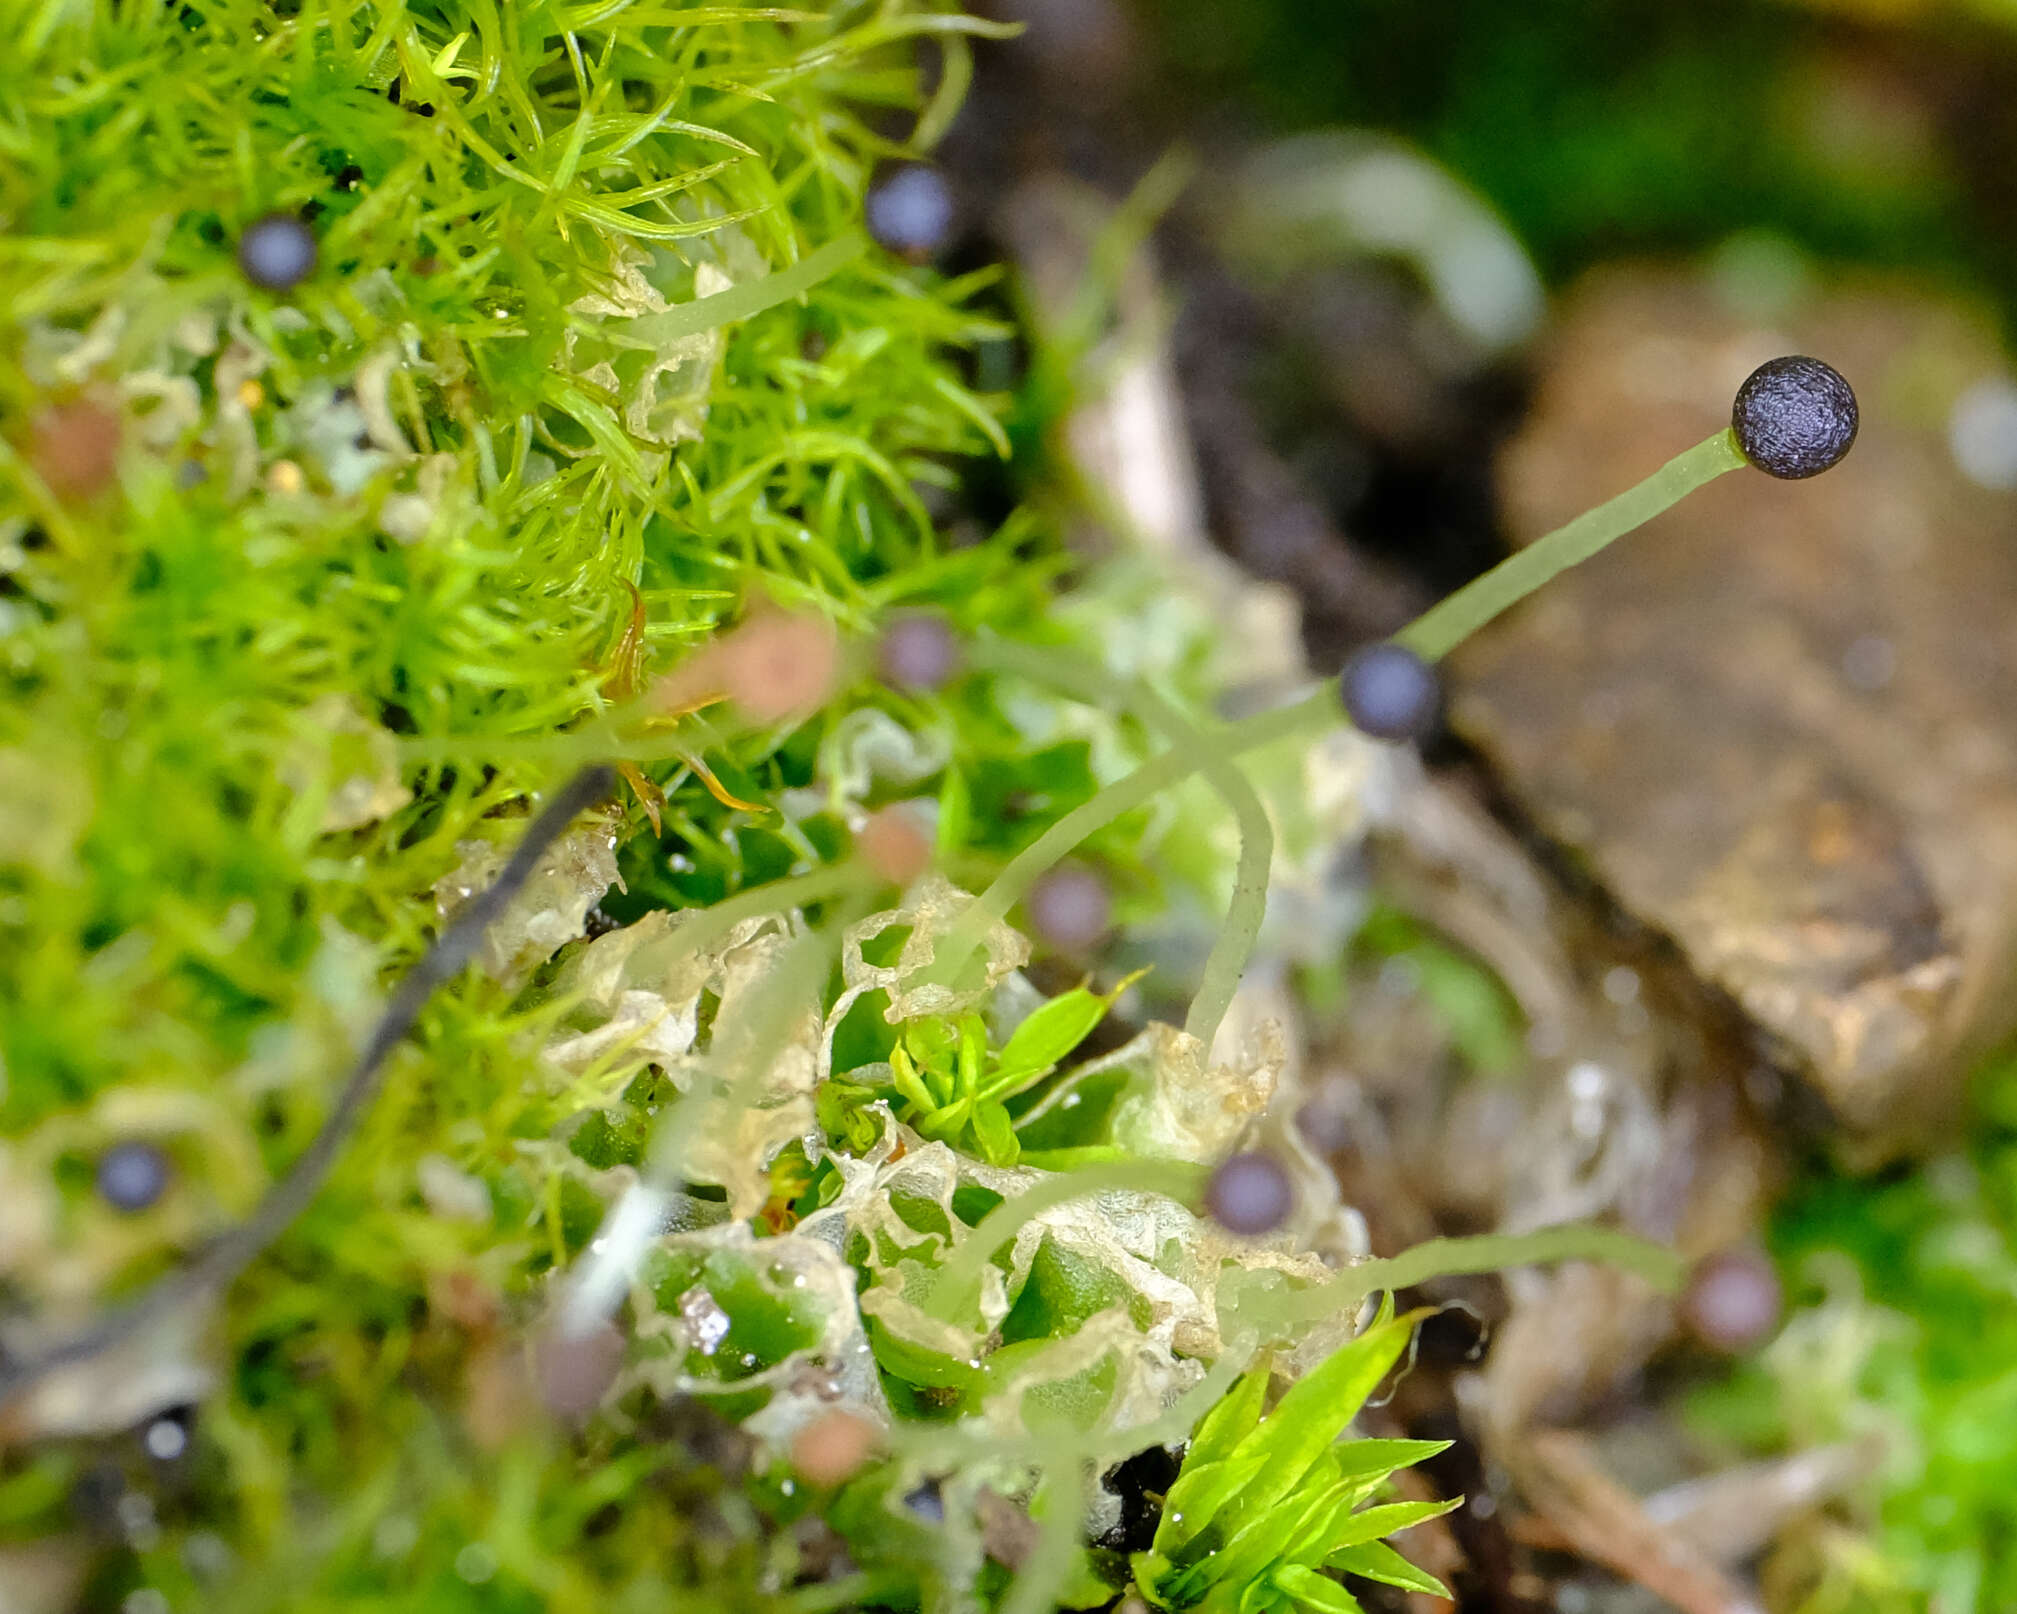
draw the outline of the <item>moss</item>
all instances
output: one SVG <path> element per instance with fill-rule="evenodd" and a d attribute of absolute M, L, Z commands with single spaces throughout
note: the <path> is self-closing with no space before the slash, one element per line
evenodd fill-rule
<path fill-rule="evenodd" d="M 50 1276 L 76 1257 L 110 1294 L 170 1265 L 234 1218 L 304 1147 L 388 973 L 415 956 L 436 922 L 430 889 L 564 767 L 551 742 L 616 707 L 612 678 L 636 597 L 648 673 L 760 598 L 811 607 L 858 631 L 894 602 L 939 600 L 967 627 L 1021 617 L 1040 595 L 1025 533 L 948 553 L 919 495 L 996 448 L 995 403 L 965 389 L 960 352 L 996 330 L 973 306 L 981 280 L 948 281 L 857 249 L 862 187 L 922 101 L 923 38 L 973 26 L 929 4 L 837 7 L 821 18 L 748 8 L 195 4 L 22 6 L 9 15 L 0 214 L 0 1116 L 8 1178 L 49 1210 L 37 1242 L 0 1253 L 13 1321 L 33 1332 L 65 1302 Z M 590 1234 L 600 1207 L 522 1156 L 572 1109 L 526 1076 L 556 1010 L 476 978 L 436 1003 L 328 1189 L 229 1297 L 226 1389 L 201 1409 L 186 1499 L 97 1571 L 107 1599 L 138 1583 L 235 1607 L 662 1607 L 669 1596 L 751 1600 L 761 1530 L 739 1502 L 702 1542 L 669 1453 L 636 1446 L 586 1455 L 536 1428 L 477 1431 L 484 1388 L 539 1271 Z M 842 849 L 837 818 L 778 813 L 778 792 L 811 783 L 820 736 L 846 706 L 797 734 L 681 728 L 724 784 L 767 810 L 726 809 L 676 757 L 650 768 L 669 796 L 662 835 L 631 805 L 617 831 L 631 909 L 706 901 Z M 82 1164 L 133 1130 L 162 1140 L 178 1168 L 166 1213 L 113 1244 Z M 84 1447 L 59 1442 L 0 1457 L 0 1534 L 67 1533 Z M 249 285 L 234 256 L 245 227 L 278 211 L 307 223 L 320 263 L 286 293 Z M 460 1221 L 431 1211 L 418 1184 L 428 1158 L 481 1186 L 492 1214 Z M 748 318 L 667 338 L 650 318 L 744 293 Z M 99 460 L 63 449 L 81 421 L 114 444 Z M 1015 737 L 995 735 L 975 761 L 1014 770 Z M 808 263 L 802 298 L 764 291 Z"/>
<path fill-rule="evenodd" d="M 1706 1431 L 1754 1450 L 1774 1451 L 1875 1433 L 1886 1454 L 1849 1505 L 1854 1532 L 1821 1528 L 1781 1552 L 1783 1582 L 1815 1608 L 1992 1610 L 2003 1607 L 2017 1562 L 2017 1461 L 2003 1436 L 2012 1412 L 2011 1362 L 2017 1341 L 2017 1070 L 2006 1056 L 1977 1078 L 1970 1151 L 1875 1183 L 1830 1170 L 1809 1176 L 1778 1215 L 1773 1241 L 1798 1309 L 1763 1358 L 1697 1398 L 1695 1411 Z"/>
<path fill-rule="evenodd" d="M 387 983 L 533 839 L 524 891 L 458 981 L 429 1000 L 326 1185 L 228 1291 L 13 1399 L 0 1444 L 0 1546 L 53 1541 L 95 1606 L 549 1610 L 936 1605 L 1004 1592 L 1016 1613 L 1117 1593 L 1079 1542 L 1098 1475 L 1142 1448 L 1179 1440 L 1264 1350 L 1386 1371 L 1412 1321 L 1342 1344 L 1367 1286 L 1502 1263 L 1601 1254 L 1671 1281 L 1671 1260 L 1601 1230 L 1457 1242 L 1337 1273 L 1299 1244 L 1234 1243 L 1188 1208 L 1276 1080 L 1279 1038 L 1222 1067 L 1205 1058 L 1260 925 L 1273 829 L 1234 755 L 1336 727 L 1334 690 L 1210 733 L 1105 651 L 1107 638 L 1153 637 L 1170 686 L 1203 678 L 1210 620 L 1129 611 L 1126 569 L 1060 608 L 1065 557 L 1028 515 L 955 548 L 941 532 L 974 460 L 1003 455 L 1069 400 L 1042 362 L 1018 411 L 963 381 L 972 351 L 1007 335 L 979 308 L 991 276 L 949 279 L 872 251 L 859 229 L 867 175 L 946 122 L 978 23 L 920 0 L 826 8 L 202 0 L 165 10 L 51 0 L 21 8 L 0 92 L 0 774 L 0 1332 L 31 1351 L 210 1247 L 314 1147 Z M 1187 1033 L 1153 1026 L 1118 1055 L 1131 1075 L 1021 1153 L 1111 999 L 1079 988 L 1038 1006 L 1005 916 L 1067 851 L 1097 866 L 1123 926 L 1165 896 L 1169 869 L 1232 901 Z M 1237 1552 L 1184 1568 L 1184 1602 L 1340 1605 L 1318 1564 L 1420 1588 L 1420 1575 L 1374 1542 L 1382 1510 L 1349 1560 L 1285 1537 L 1265 1586 Z M 892 1419 L 887 1453 L 836 1502 L 848 1539 L 826 1539 L 783 1465 L 808 1413 L 844 1397 Z M 868 812 L 900 797 L 937 810 L 934 869 L 883 914 L 850 839 Z M 888 688 L 869 672 L 874 629 L 926 606 L 964 636 L 965 671 L 929 687 Z M 93 1162 L 129 1139 L 162 1149 L 170 1188 L 140 1217 L 99 1200 Z M 1196 771 L 1236 819 L 1240 854 L 1165 796 Z M 985 1530 L 1002 1506 L 1037 1534 L 1011 1590 Z M 1345 1422 L 1342 1401 L 1301 1434 L 1264 1427 L 1310 1468 Z M 1453 989 L 1481 1064 L 1505 1028 Z M 193 1404 L 187 1449 L 163 1453 L 159 1418 Z M 795 694 L 737 685 L 760 662 Z M 1273 1368 L 1242 1380 L 1255 1417 Z M 930 94 L 917 45 L 941 44 Z"/>

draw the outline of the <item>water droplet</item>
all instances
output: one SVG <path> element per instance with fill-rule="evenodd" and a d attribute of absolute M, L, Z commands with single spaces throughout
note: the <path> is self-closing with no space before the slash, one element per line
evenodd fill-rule
<path fill-rule="evenodd" d="M 1949 445 L 1956 464 L 1967 477 L 1983 487 L 1998 490 L 2017 488 L 2017 384 L 2000 377 L 1981 381 L 1962 395 L 1955 405 L 1949 424 Z"/>
<path fill-rule="evenodd" d="M 163 1462 L 172 1461 L 181 1456 L 187 1446 L 188 1438 L 186 1430 L 177 1419 L 162 1417 L 149 1426 L 144 1435 L 144 1444 L 150 1455 Z"/>
<path fill-rule="evenodd" d="M 231 1549 L 219 1535 L 205 1531 L 198 1531 L 187 1538 L 183 1546 L 183 1558 L 191 1573 L 201 1581 L 220 1581 L 233 1571 L 235 1560 Z"/>
<path fill-rule="evenodd" d="M 471 1585 L 485 1584 L 494 1577 L 499 1567 L 499 1560 L 495 1551 L 483 1543 L 474 1542 L 462 1547 L 454 1561 L 455 1572 L 459 1578 Z"/>
<path fill-rule="evenodd" d="M 696 1285 L 679 1296 L 676 1303 L 679 1315 L 686 1326 L 694 1345 L 703 1355 L 712 1356 L 720 1347 L 731 1328 L 731 1318 L 705 1287 Z"/>
<path fill-rule="evenodd" d="M 377 1556 L 388 1559 L 401 1558 L 410 1552 L 419 1540 L 420 1531 L 417 1522 L 408 1515 L 396 1514 L 381 1518 L 372 1531 L 372 1549 Z"/>
<path fill-rule="evenodd" d="M 152 1498 L 139 1492 L 127 1492 L 118 1499 L 116 1515 L 127 1542 L 136 1550 L 144 1552 L 152 1549 L 160 1540 L 160 1531 Z"/>

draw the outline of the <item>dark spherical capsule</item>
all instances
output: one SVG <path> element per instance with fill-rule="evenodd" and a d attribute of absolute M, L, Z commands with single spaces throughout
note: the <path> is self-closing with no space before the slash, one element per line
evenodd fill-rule
<path fill-rule="evenodd" d="M 115 1145 L 98 1158 L 95 1183 L 101 1196 L 114 1208 L 127 1213 L 138 1213 L 151 1208 L 166 1191 L 170 1175 L 170 1166 L 166 1155 L 153 1143 L 130 1141 Z"/>
<path fill-rule="evenodd" d="M 1745 1352 L 1764 1342 L 1777 1329 L 1783 1308 L 1783 1292 L 1774 1266 L 1764 1251 L 1741 1247 L 1720 1251 L 1699 1261 L 1692 1270 L 1680 1306 L 1682 1322 L 1697 1339 L 1714 1350 L 1732 1354 Z"/>
<path fill-rule="evenodd" d="M 614 1324 L 604 1321 L 577 1331 L 554 1327 L 541 1338 L 536 1354 L 538 1386 L 542 1402 L 553 1416 L 570 1423 L 584 1423 L 599 1409 L 627 1359 L 627 1340 Z"/>
<path fill-rule="evenodd" d="M 1068 952 L 1085 951 L 1105 936 L 1111 920 L 1112 900 L 1105 882 L 1090 869 L 1069 865 L 1050 871 L 1035 883 L 1025 904 L 1034 932 L 1050 946 Z"/>
<path fill-rule="evenodd" d="M 1390 740 L 1420 740 L 1432 732 L 1439 715 L 1441 701 L 1439 676 L 1427 661 L 1402 645 L 1390 642 L 1371 646 L 1355 655 L 1342 672 L 1341 684 L 1344 706 L 1353 723 L 1368 736 Z"/>
<path fill-rule="evenodd" d="M 1205 1196 L 1205 1207 L 1212 1218 L 1228 1231 L 1248 1237 L 1266 1233 L 1282 1225 L 1293 1207 L 1293 1189 L 1285 1169 L 1273 1155 L 1257 1151 L 1234 1155 L 1221 1164 L 1210 1179 Z"/>
<path fill-rule="evenodd" d="M 1768 361 L 1750 375 L 1737 392 L 1731 423 L 1740 449 L 1754 466 L 1781 479 L 1801 479 L 1817 475 L 1838 463 L 1849 452 L 1859 429 L 1859 408 L 1853 391 L 1839 372 L 1817 359 L 1792 355 Z"/>
<path fill-rule="evenodd" d="M 958 672 L 962 659 L 958 637 L 948 622 L 934 614 L 919 612 L 897 616 L 885 628 L 877 644 L 877 665 L 880 678 L 890 686 L 913 694 L 939 690 Z"/>
<path fill-rule="evenodd" d="M 292 289 L 312 275 L 318 261 L 318 247 L 314 235 L 300 219 L 292 214 L 276 212 L 255 221 L 240 238 L 236 256 L 243 274 L 252 284 L 281 293 Z"/>
<path fill-rule="evenodd" d="M 885 249 L 916 262 L 924 262 L 942 250 L 952 231 L 957 209 L 948 183 L 934 167 L 916 163 L 895 170 L 870 189 L 865 201 L 865 220 L 871 236 Z"/>

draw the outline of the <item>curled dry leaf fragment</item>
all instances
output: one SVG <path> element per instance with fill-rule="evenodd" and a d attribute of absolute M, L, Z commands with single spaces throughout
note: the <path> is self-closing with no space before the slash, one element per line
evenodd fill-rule
<path fill-rule="evenodd" d="M 862 994 L 883 990 L 890 996 L 884 1018 L 891 1024 L 926 1015 L 955 1015 L 981 1002 L 1030 957 L 1027 942 L 1005 924 L 991 924 L 982 940 L 983 978 L 979 984 L 955 989 L 929 978 L 939 942 L 954 929 L 972 897 L 937 874 L 917 880 L 898 907 L 868 916 L 844 932 L 842 956 L 843 992 L 827 1013 L 821 1074 L 831 1073 L 833 1033 Z M 871 963 L 863 950 L 881 934 L 899 926 L 908 930 L 895 960 L 886 966 Z"/>
<path fill-rule="evenodd" d="M 301 712 L 301 736 L 280 766 L 283 780 L 294 793 L 325 792 L 326 802 L 318 828 L 322 834 L 337 834 L 364 828 L 396 812 L 413 798 L 401 775 L 397 741 L 391 733 L 366 715 L 355 697 L 334 693 L 319 698 Z"/>

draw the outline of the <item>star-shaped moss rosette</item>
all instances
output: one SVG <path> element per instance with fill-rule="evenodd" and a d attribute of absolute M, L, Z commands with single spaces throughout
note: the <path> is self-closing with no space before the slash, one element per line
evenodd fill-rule
<path fill-rule="evenodd" d="M 1351 1614 L 1361 1606 L 1337 1576 L 1350 1575 L 1447 1598 L 1445 1587 L 1386 1543 L 1384 1537 L 1453 1510 L 1461 1501 L 1380 1501 L 1394 1472 L 1445 1450 L 1449 1442 L 1339 1438 L 1405 1350 L 1419 1314 L 1394 1315 L 1390 1296 L 1374 1324 L 1296 1382 L 1271 1411 L 1263 1411 L 1272 1372 L 1265 1362 L 1249 1371 L 1201 1423 L 1164 1505 L 1152 1546 L 1132 1559 L 1135 1588 L 1157 1608 L 1211 1614 Z"/>

